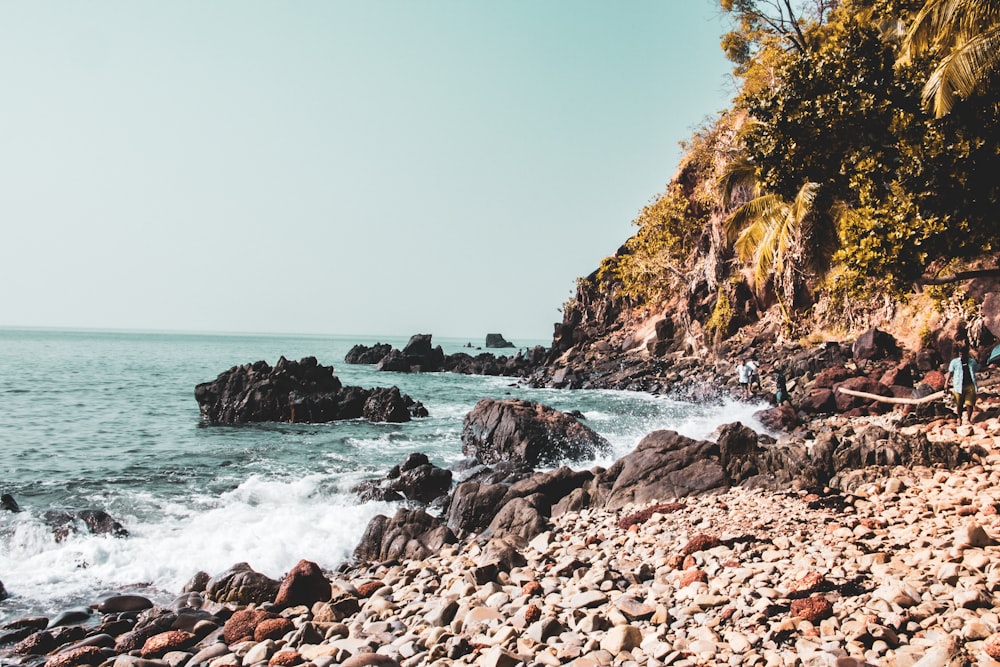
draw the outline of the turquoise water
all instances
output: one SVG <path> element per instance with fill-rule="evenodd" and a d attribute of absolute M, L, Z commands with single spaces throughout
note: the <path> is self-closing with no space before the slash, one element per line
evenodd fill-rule
<path fill-rule="evenodd" d="M 0 329 L 0 492 L 13 494 L 23 511 L 17 514 L 0 511 L 0 579 L 12 597 L 0 603 L 0 621 L 90 604 L 110 593 L 129 589 L 168 602 L 199 569 L 214 574 L 241 560 L 276 579 L 303 557 L 332 569 L 348 557 L 373 515 L 395 511 L 385 503 L 359 504 L 348 490 L 360 480 L 380 476 L 412 452 L 425 452 L 436 464 L 447 467 L 461 459 L 461 419 L 482 398 L 519 397 L 585 413 L 587 424 L 610 440 L 616 453 L 602 461 L 575 463 L 578 468 L 608 463 L 631 450 L 643 435 L 658 428 L 672 428 L 693 437 L 705 437 L 721 423 L 738 420 L 752 424 L 753 406 L 731 402 L 695 405 L 630 392 L 527 389 L 516 385 L 514 379 L 454 375 L 447 373 L 413 375 L 375 372 L 374 367 L 343 364 L 344 354 L 356 343 L 386 342 L 402 348 L 406 337 L 203 335 Z M 196 384 L 209 380 L 233 366 L 262 359 L 273 365 L 281 355 L 294 360 L 313 355 L 324 365 L 333 365 L 343 383 L 367 387 L 396 385 L 429 408 L 430 417 L 404 424 L 376 424 L 354 421 L 317 425 L 262 424 L 233 427 L 201 425 L 193 392 Z M 78 533 L 58 543 L 40 517 L 45 510 L 56 509 L 105 509 L 131 532 L 126 540 Z M 466 340 L 435 339 L 449 353 L 461 351 Z M 527 348 L 546 341 L 513 341 Z"/>

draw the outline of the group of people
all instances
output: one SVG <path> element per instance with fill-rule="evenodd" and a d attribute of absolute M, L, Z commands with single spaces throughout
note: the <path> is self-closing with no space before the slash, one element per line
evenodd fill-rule
<path fill-rule="evenodd" d="M 748 357 L 742 359 L 736 368 L 738 380 L 743 398 L 748 400 L 754 396 L 754 385 L 759 392 L 762 388 L 758 363 L 752 358 Z M 773 375 L 775 386 L 775 402 L 777 406 L 783 403 L 790 403 L 790 398 L 787 387 L 787 379 L 780 369 L 775 369 Z"/>
<path fill-rule="evenodd" d="M 960 340 L 957 350 L 957 356 L 952 359 L 949 365 L 946 377 L 946 385 L 950 385 L 955 401 L 957 419 L 964 425 L 972 422 L 978 394 L 977 373 L 981 373 L 982 367 L 970 353 L 969 346 L 966 342 Z M 762 390 L 759 366 L 753 358 L 746 357 L 741 359 L 736 368 L 741 394 L 744 399 L 751 399 L 756 391 Z M 778 369 L 774 369 L 773 376 L 775 387 L 775 404 L 791 403 L 785 375 Z M 998 345 L 990 359 L 1000 358 L 1000 347 Z"/>

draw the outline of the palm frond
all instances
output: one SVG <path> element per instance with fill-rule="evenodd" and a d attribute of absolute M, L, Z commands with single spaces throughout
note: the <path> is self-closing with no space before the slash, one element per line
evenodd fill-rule
<path fill-rule="evenodd" d="M 968 41 L 958 45 L 941 61 L 932 73 L 924 87 L 923 94 L 924 104 L 940 117 L 950 112 L 958 98 L 967 98 L 972 95 L 988 76 L 995 74 L 1000 67 L 1000 23 L 990 29 L 971 37 Z"/>

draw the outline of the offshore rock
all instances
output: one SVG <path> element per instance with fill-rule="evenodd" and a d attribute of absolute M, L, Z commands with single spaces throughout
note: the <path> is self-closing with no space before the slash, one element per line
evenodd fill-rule
<path fill-rule="evenodd" d="M 486 335 L 485 344 L 485 348 L 515 348 L 514 344 L 508 341 L 499 333 L 490 333 Z"/>
<path fill-rule="evenodd" d="M 451 488 L 452 480 L 452 472 L 432 464 L 424 453 L 412 453 L 402 463 L 392 468 L 384 479 L 364 481 L 351 489 L 364 501 L 397 501 L 405 498 L 412 501 L 428 504 L 441 497 L 446 495 Z"/>
<path fill-rule="evenodd" d="M 78 526 L 82 523 L 91 534 L 100 535 L 109 535 L 120 538 L 127 537 L 129 533 L 121 524 L 103 510 L 82 510 L 78 511 L 64 510 L 49 510 L 43 513 L 44 522 L 51 527 L 57 541 L 61 541 L 71 534 L 78 532 Z"/>
<path fill-rule="evenodd" d="M 384 358 L 392 349 L 391 344 L 376 343 L 374 346 L 354 345 L 345 356 L 345 362 L 349 364 L 368 364 L 372 365 L 376 364 Z"/>
<path fill-rule="evenodd" d="M 297 362 L 281 357 L 273 368 L 264 361 L 238 366 L 220 374 L 215 380 L 197 385 L 194 392 L 204 422 L 211 424 L 236 424 L 258 422 L 318 423 L 363 417 L 372 421 L 405 422 L 414 417 L 428 416 L 422 404 L 399 392 L 398 388 L 363 389 L 359 387 L 345 387 L 335 375 L 333 367 L 320 365 L 314 357 L 307 357 Z"/>
<path fill-rule="evenodd" d="M 499 400 L 483 398 L 464 418 L 462 431 L 463 453 L 487 464 L 503 461 L 520 461 L 532 466 L 551 464 L 567 460 L 586 460 L 611 451 L 610 443 L 572 416 L 544 405 L 518 399 Z"/>
<path fill-rule="evenodd" d="M 435 372 L 440 371 L 445 359 L 445 354 L 440 346 L 432 347 L 431 343 L 432 339 L 432 334 L 414 334 L 402 350 L 392 350 L 388 353 L 377 363 L 376 370 L 382 371 L 405 372 Z"/>

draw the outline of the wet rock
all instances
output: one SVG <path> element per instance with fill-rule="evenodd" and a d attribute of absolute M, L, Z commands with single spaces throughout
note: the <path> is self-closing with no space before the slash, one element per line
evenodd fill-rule
<path fill-rule="evenodd" d="M 510 460 L 524 462 L 532 466 L 551 464 L 566 460 L 594 459 L 598 454 L 610 452 L 610 443 L 573 417 L 543 405 L 518 399 L 501 400 L 483 399 L 464 418 L 462 431 L 463 453 L 487 464 Z"/>
<path fill-rule="evenodd" d="M 49 510 L 43 513 L 43 519 L 52 529 L 57 541 L 61 541 L 73 533 L 77 532 L 81 523 L 91 534 L 100 535 L 109 535 L 120 538 L 127 537 L 129 533 L 123 526 L 106 512 L 102 510 L 87 509 L 78 511 L 66 510 Z"/>
<path fill-rule="evenodd" d="M 236 612 L 226 621 L 223 632 L 223 637 L 226 643 L 231 645 L 241 641 L 253 639 L 258 625 L 264 621 L 279 618 L 275 613 L 259 609 L 243 609 Z"/>
<path fill-rule="evenodd" d="M 230 603 L 242 605 L 261 604 L 273 601 L 281 584 L 261 573 L 255 571 L 246 563 L 238 563 L 226 571 L 214 577 L 207 583 L 205 593 L 208 599 L 222 603 Z"/>

